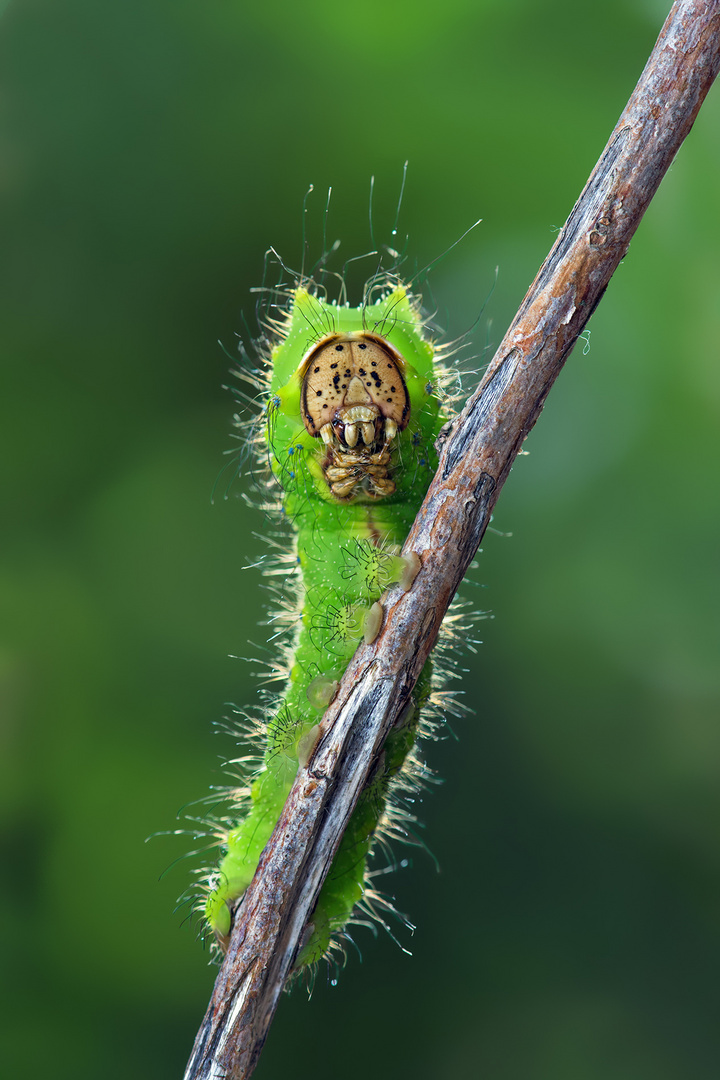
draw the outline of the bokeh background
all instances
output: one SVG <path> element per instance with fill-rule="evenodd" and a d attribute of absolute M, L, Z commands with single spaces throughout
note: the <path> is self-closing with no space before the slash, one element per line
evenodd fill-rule
<path fill-rule="evenodd" d="M 2 481 L 1 776 L 4 1075 L 78 1080 L 180 1077 L 211 988 L 214 968 L 174 903 L 189 881 L 188 838 L 147 836 L 180 826 L 175 813 L 222 780 L 218 760 L 232 749 L 211 724 L 258 691 L 245 658 L 258 655 L 264 599 L 258 571 L 243 569 L 262 555 L 263 516 L 242 501 L 243 482 L 212 503 L 211 493 L 233 442 L 227 372 L 252 311 L 268 245 L 299 266 L 304 191 L 311 251 L 320 254 L 326 188 L 334 188 L 327 232 L 347 258 L 368 251 L 368 181 L 375 175 L 375 232 L 389 242 L 405 159 L 411 163 L 398 226 L 410 269 L 435 259 L 479 216 L 484 222 L 434 269 L 431 301 L 452 337 L 473 330 L 474 366 L 488 359 L 582 187 L 644 64 L 669 6 L 668 0 L 391 2 L 172 0 L 9 0 L 0 18 L 2 235 L 0 457 Z M 320 974 L 311 1001 L 301 989 L 283 999 L 257 1077 L 482 1077 L 491 1080 L 684 1080 L 717 1076 L 720 933 L 718 613 L 720 342 L 720 95 L 713 90 L 590 325 L 590 348 L 575 350 L 506 486 L 466 596 L 495 618 L 480 624 L 484 646 L 461 660 L 469 715 L 427 753 L 445 782 L 421 807 L 426 845 L 386 885 L 418 930 L 396 929 L 408 957 L 385 935 L 361 933 L 336 986 Z"/>

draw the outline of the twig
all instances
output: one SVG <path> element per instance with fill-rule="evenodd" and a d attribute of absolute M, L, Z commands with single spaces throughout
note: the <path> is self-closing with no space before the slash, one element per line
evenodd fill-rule
<path fill-rule="evenodd" d="M 477 549 L 505 479 L 560 370 L 604 292 L 660 182 L 691 126 L 720 66 L 720 0 L 682 0 L 674 5 L 641 77 L 586 186 L 524 300 L 479 387 L 455 421 L 440 435 L 440 466 L 403 550 L 419 554 L 423 566 L 409 594 L 394 588 L 383 599 L 386 621 L 376 642 L 358 649 L 322 722 L 322 736 L 307 767 L 301 769 L 252 882 L 236 909 L 231 942 L 186 1072 L 186 1080 L 243 1080 L 251 1075 L 322 884 L 356 802 L 374 767 L 387 733 L 410 698 L 416 680 L 436 640 L 444 614 Z"/>

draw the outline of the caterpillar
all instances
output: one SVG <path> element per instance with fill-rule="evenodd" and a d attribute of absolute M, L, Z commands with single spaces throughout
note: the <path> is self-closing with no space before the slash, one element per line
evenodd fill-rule
<path fill-rule="evenodd" d="M 381 595 L 390 586 L 409 590 L 420 567 L 418 557 L 399 553 L 436 468 L 435 440 L 446 418 L 442 404 L 445 371 L 437 362 L 439 350 L 424 326 L 419 299 L 393 274 L 372 278 L 358 307 L 327 299 L 323 289 L 308 279 L 285 291 L 281 313 L 265 319 L 264 373 L 257 382 L 265 399 L 255 452 L 267 461 L 279 496 L 272 504 L 275 514 L 294 531 L 292 552 L 279 555 L 267 572 L 283 583 L 280 619 L 288 623 L 289 641 L 273 672 L 287 683 L 282 696 L 265 702 L 269 719 L 253 723 L 264 745 L 257 775 L 230 794 L 234 818 L 217 831 L 222 853 L 218 867 L 207 876 L 201 906 L 206 925 L 222 951 L 227 948 L 234 910 L 253 876 L 299 768 L 308 761 L 319 735 L 318 724 L 359 641 L 374 641 L 383 622 Z M 373 915 L 379 899 L 368 878 L 367 861 L 381 825 L 390 834 L 404 831 L 387 797 L 391 783 L 408 784 L 418 726 L 432 693 L 430 662 L 426 664 L 411 702 L 387 739 L 378 767 L 360 797 L 321 892 L 294 967 L 298 971 L 328 955 L 356 908 Z M 288 606 L 287 589 L 296 594 Z"/>

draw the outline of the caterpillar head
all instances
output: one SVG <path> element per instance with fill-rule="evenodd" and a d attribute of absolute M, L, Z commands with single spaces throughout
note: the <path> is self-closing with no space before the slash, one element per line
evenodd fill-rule
<path fill-rule="evenodd" d="M 410 415 L 410 400 L 404 375 L 405 363 L 399 352 L 382 336 L 365 331 L 328 334 L 315 344 L 304 359 L 300 369 L 302 418 L 308 434 L 321 438 L 328 448 L 323 468 L 331 491 L 337 499 L 350 499 L 360 495 L 373 498 L 382 498 L 395 492 L 395 485 L 387 473 L 390 460 L 388 445 L 397 434 L 407 426 Z"/>
<path fill-rule="evenodd" d="M 304 358 L 300 373 L 302 382 L 301 403 L 303 420 L 308 433 L 329 442 L 334 435 L 343 446 L 351 449 L 360 442 L 371 448 L 379 440 L 386 441 L 407 426 L 410 414 L 410 401 L 404 377 L 405 361 L 388 341 L 379 335 L 363 331 L 330 334 L 321 339 Z"/>

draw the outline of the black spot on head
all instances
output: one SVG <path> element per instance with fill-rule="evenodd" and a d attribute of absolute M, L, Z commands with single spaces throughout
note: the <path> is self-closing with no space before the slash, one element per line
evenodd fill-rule
<path fill-rule="evenodd" d="M 321 391 L 323 390 L 319 390 L 317 391 L 316 392 L 316 396 L 321 397 L 323 392 Z"/>
<path fill-rule="evenodd" d="M 335 350 L 338 351 L 343 351 L 344 347 L 344 346 L 339 344 L 335 346 Z"/>
<path fill-rule="evenodd" d="M 390 391 L 392 393 L 397 393 L 396 388 L 395 386 L 391 386 Z"/>
<path fill-rule="evenodd" d="M 359 348 L 364 350 L 365 349 L 367 348 L 367 345 L 364 343 L 359 343 Z"/>
<path fill-rule="evenodd" d="M 314 368 L 314 373 L 318 373 L 320 370 L 319 366 Z"/>

